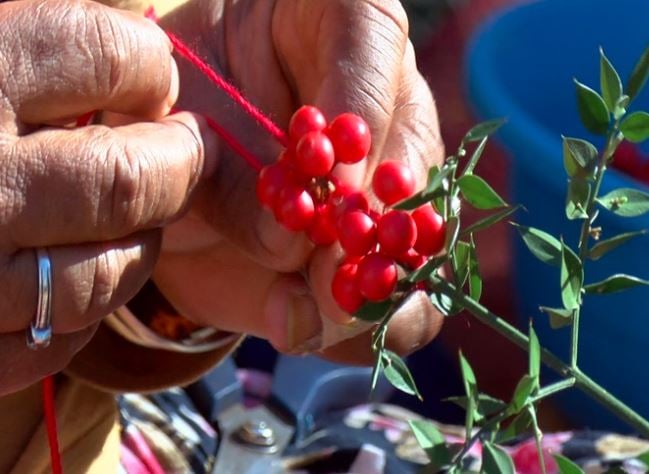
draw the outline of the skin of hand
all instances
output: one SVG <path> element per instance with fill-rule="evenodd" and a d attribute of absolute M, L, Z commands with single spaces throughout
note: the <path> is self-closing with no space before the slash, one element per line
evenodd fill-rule
<path fill-rule="evenodd" d="M 217 143 L 200 118 L 188 113 L 166 117 L 177 97 L 179 78 L 169 41 L 162 30 L 144 18 L 89 2 L 77 0 L 27 1 L 0 3 L 0 395 L 18 390 L 64 368 L 75 353 L 91 338 L 100 319 L 127 302 L 150 276 L 160 251 L 162 226 L 182 216 L 199 182 L 215 170 L 216 162 L 203 157 L 217 157 Z M 49 349 L 30 351 L 25 344 L 25 331 L 33 317 L 37 302 L 37 269 L 34 248 L 48 247 L 53 271 L 53 339 Z M 64 125 L 93 110 L 104 110 L 141 118 L 126 126 L 111 128 L 99 124 L 76 129 Z"/>
<path fill-rule="evenodd" d="M 439 134 L 437 114 L 431 91 L 417 69 L 413 48 L 408 39 L 408 21 L 398 0 L 194 0 L 163 18 L 161 24 L 184 40 L 285 130 L 292 114 L 302 104 L 317 105 L 330 120 L 341 112 L 356 112 L 370 124 L 373 138 L 372 152 L 366 163 L 338 168 L 339 177 L 368 191 L 372 171 L 383 159 L 398 159 L 408 163 L 423 186 L 429 166 L 442 161 L 444 152 Z M 338 308 L 331 295 L 330 284 L 343 252 L 338 246 L 314 249 L 303 234 L 294 234 L 282 228 L 255 200 L 255 172 L 222 144 L 213 180 L 200 184 L 194 206 L 185 217 L 165 230 L 161 256 L 153 274 L 156 283 L 179 311 L 200 323 L 266 338 L 281 352 L 299 352 L 310 349 L 321 330 L 321 315 L 341 324 L 351 319 Z M 238 139 L 266 164 L 275 161 L 281 147 L 236 107 L 231 101 L 185 61 L 178 59 L 181 76 L 179 108 L 207 114 L 235 133 Z M 441 318 L 424 293 L 415 293 L 395 316 L 388 332 L 387 345 L 400 354 L 409 353 L 430 341 L 440 329 Z M 369 363 L 371 359 L 369 332 L 323 351 L 325 357 L 340 362 Z"/>

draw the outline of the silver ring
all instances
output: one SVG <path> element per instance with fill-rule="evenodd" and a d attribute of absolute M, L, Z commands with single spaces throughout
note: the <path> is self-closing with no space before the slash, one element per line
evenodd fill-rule
<path fill-rule="evenodd" d="M 38 297 L 36 313 L 27 331 L 27 346 L 33 350 L 43 349 L 49 346 L 52 338 L 51 316 L 52 310 L 52 278 L 51 263 L 47 249 L 39 247 L 36 251 L 36 257 L 38 269 Z"/>

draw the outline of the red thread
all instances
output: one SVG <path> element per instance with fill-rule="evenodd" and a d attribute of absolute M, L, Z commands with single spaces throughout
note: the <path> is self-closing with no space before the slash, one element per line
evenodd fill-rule
<path fill-rule="evenodd" d="M 259 172 L 264 166 L 259 159 L 258 159 L 237 141 L 235 137 L 222 127 L 214 120 L 208 116 L 203 116 L 210 128 L 221 137 L 224 141 L 233 151 L 241 156 L 255 171 Z"/>
<path fill-rule="evenodd" d="M 55 402 L 55 391 L 54 376 L 51 375 L 42 380 L 42 390 L 43 406 L 46 425 L 47 436 L 49 444 L 51 462 L 51 466 L 53 474 L 63 474 L 61 457 L 59 449 Z"/>
<path fill-rule="evenodd" d="M 89 125 L 93 118 L 95 113 L 94 111 L 91 111 L 79 117 L 76 121 L 76 127 L 83 127 Z"/>
<path fill-rule="evenodd" d="M 288 147 L 288 139 L 286 133 L 279 128 L 271 119 L 266 116 L 257 108 L 243 97 L 236 87 L 229 83 L 208 65 L 175 35 L 171 33 L 167 32 L 169 38 L 177 52 L 186 59 L 215 84 L 225 92 L 247 113 L 261 126 L 265 129 L 285 147 Z"/>

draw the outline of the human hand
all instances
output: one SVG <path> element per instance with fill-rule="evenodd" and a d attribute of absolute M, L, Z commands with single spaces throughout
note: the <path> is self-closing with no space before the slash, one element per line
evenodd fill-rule
<path fill-rule="evenodd" d="M 389 158 L 407 161 L 422 185 L 429 167 L 443 158 L 434 102 L 428 86 L 417 70 L 413 48 L 407 39 L 407 20 L 397 0 L 243 0 L 235 1 L 207 0 L 191 2 L 161 20 L 164 26 L 177 33 L 243 91 L 244 95 L 286 128 L 291 115 L 301 104 L 316 104 L 329 119 L 348 110 L 365 118 L 372 128 L 373 147 L 370 159 L 361 165 L 347 166 L 339 171 L 344 181 L 368 189 L 368 178 L 380 161 Z M 222 147 L 214 181 L 202 187 L 195 206 L 186 218 L 166 230 L 161 258 L 154 274 L 156 283 L 180 312 L 203 324 L 256 335 L 270 340 L 279 350 L 293 351 L 321 330 L 320 314 L 338 323 L 347 323 L 351 317 L 340 310 L 331 296 L 330 285 L 341 254 L 339 247 L 314 249 L 304 235 L 291 233 L 276 223 L 272 215 L 260 207 L 254 194 L 256 174 L 236 155 Z M 179 62 L 182 80 L 179 107 L 208 114 L 228 128 L 267 164 L 275 160 L 280 148 L 204 78 L 184 62 Z M 387 344 L 399 353 L 409 352 L 427 342 L 439 331 L 440 317 L 424 294 L 415 294 L 393 320 Z M 367 334 L 327 351 L 327 356 L 340 360 L 368 362 L 370 344 Z"/>
<path fill-rule="evenodd" d="M 150 21 L 91 2 L 59 0 L 27 1 L 0 3 L 0 315 L 0 395 L 17 390 L 65 367 L 73 355 L 91 338 L 100 319 L 129 300 L 149 277 L 160 250 L 161 226 L 181 215 L 196 185 L 212 168 L 203 158 L 213 144 L 211 134 L 203 143 L 201 124 L 191 113 L 165 118 L 177 96 L 178 78 L 169 43 L 164 33 Z M 25 331 L 34 315 L 37 299 L 37 272 L 35 248 L 48 247 L 53 271 L 52 319 L 54 336 L 49 348 L 35 352 L 26 348 Z M 141 117 L 140 121 L 124 127 L 89 126 L 75 130 L 63 125 L 94 109 Z"/>

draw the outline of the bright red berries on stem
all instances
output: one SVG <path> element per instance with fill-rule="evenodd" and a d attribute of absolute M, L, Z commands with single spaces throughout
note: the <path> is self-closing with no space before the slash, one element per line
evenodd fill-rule
<path fill-rule="evenodd" d="M 289 124 L 290 144 L 275 163 L 266 167 L 260 172 L 256 191 L 260 203 L 272 211 L 277 221 L 293 232 L 304 232 L 316 246 L 328 246 L 338 241 L 347 256 L 336 272 L 331 285 L 332 294 L 341 309 L 351 314 L 356 313 L 366 301 L 379 302 L 390 298 L 397 288 L 399 265 L 409 271 L 418 268 L 431 256 L 441 252 L 444 246 L 446 230 L 443 218 L 428 203 L 411 213 L 401 210 L 383 209 L 381 213 L 371 208 L 365 193 L 341 181 L 332 174 L 337 164 L 355 164 L 366 158 L 371 150 L 371 134 L 368 124 L 360 117 L 350 113 L 341 114 L 328 125 L 323 113 L 314 106 L 303 106 L 295 113 Z M 416 180 L 412 170 L 404 163 L 397 161 L 385 161 L 378 166 L 372 179 L 372 189 L 377 197 L 387 208 L 415 194 Z"/>
<path fill-rule="evenodd" d="M 397 161 L 385 161 L 380 164 L 375 171 L 372 183 L 372 187 L 375 195 L 384 203 L 389 206 L 410 197 L 415 193 L 416 185 L 415 177 L 411 169 L 405 163 Z"/>

